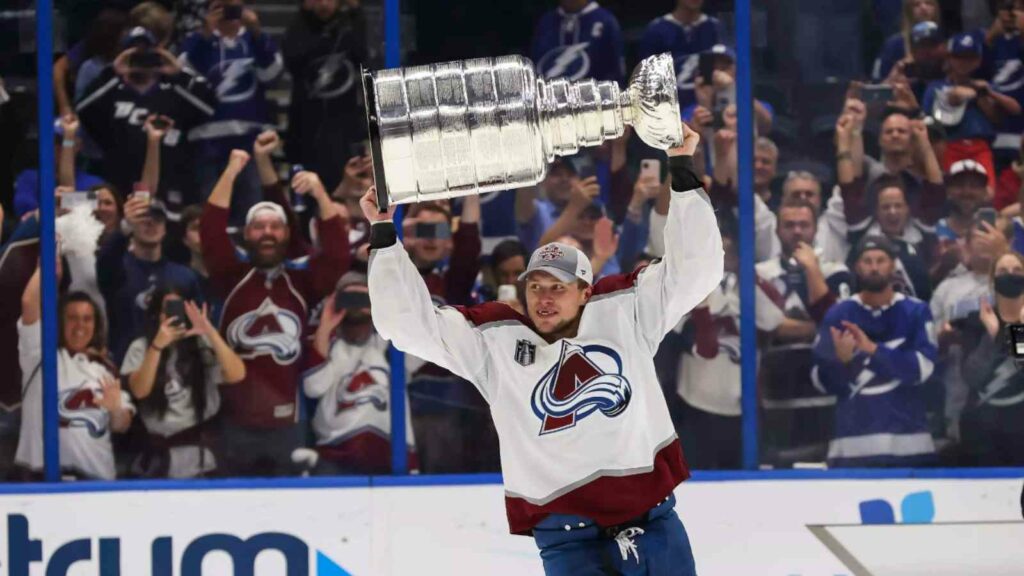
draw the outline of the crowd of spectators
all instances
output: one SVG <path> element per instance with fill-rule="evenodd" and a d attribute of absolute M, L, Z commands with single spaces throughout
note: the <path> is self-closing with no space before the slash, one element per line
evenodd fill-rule
<path fill-rule="evenodd" d="M 55 65 L 57 190 L 40 191 L 38 169 L 23 169 L 15 180 L 0 259 L 0 351 L 19 386 L 0 389 L 0 473 L 11 479 L 39 479 L 42 467 L 38 194 L 57 193 L 60 291 L 58 370 L 61 462 L 64 476 L 84 479 L 389 473 L 392 405 L 389 345 L 374 329 L 367 287 L 368 229 L 358 199 L 373 182 L 357 70 L 370 62 L 366 14 L 359 0 L 303 0 L 279 42 L 245 0 L 150 1 L 105 6 Z M 875 63 L 853 73 L 841 62 L 843 94 L 832 103 L 826 147 L 788 146 L 792 105 L 755 89 L 754 224 L 756 350 L 741 349 L 736 53 L 728 43 L 728 24 L 705 12 L 703 0 L 664 0 L 666 13 L 639 30 L 621 30 L 617 14 L 593 0 L 553 0 L 521 51 L 531 55 L 540 77 L 625 81 L 639 57 L 669 51 L 675 62 L 682 119 L 703 136 L 696 160 L 718 217 L 726 253 L 724 281 L 668 336 L 656 358 L 660 380 L 692 468 L 735 468 L 741 465 L 740 355 L 757 355 L 762 465 L 895 466 L 1024 464 L 1024 377 L 1009 346 L 1007 325 L 1024 323 L 1024 148 L 1022 142 L 1024 1 L 989 2 L 989 26 L 947 25 L 938 0 L 893 0 L 893 35 L 881 43 Z M 439 306 L 499 301 L 522 311 L 517 281 L 534 249 L 552 240 L 576 246 L 590 258 L 595 278 L 630 272 L 662 256 L 670 187 L 666 157 L 628 135 L 551 164 L 542 182 L 528 188 L 406 206 L 402 240 Z M 471 384 L 434 365 L 406 357 L 406 440 L 411 470 L 428 473 L 498 471 L 497 441 L 484 400 Z M 283 79 L 291 82 L 287 106 L 271 97 Z"/>

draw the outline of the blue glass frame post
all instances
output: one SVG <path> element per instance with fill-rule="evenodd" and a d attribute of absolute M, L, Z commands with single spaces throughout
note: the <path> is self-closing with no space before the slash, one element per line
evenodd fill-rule
<path fill-rule="evenodd" d="M 389 351 L 390 370 L 392 474 L 397 475 L 404 475 L 408 473 L 408 447 L 406 441 L 406 397 L 405 392 L 406 384 L 405 357 L 403 353 L 392 346 Z M 400 67 L 401 63 L 401 23 L 400 0 L 384 0 L 384 37 L 385 67 L 390 68 Z M 398 206 L 394 215 L 399 241 L 403 240 L 401 223 L 404 215 L 404 206 Z"/>
<path fill-rule="evenodd" d="M 755 240 L 753 175 L 754 155 L 754 115 L 752 91 L 751 40 L 751 0 L 735 0 L 735 19 L 737 70 L 737 95 L 739 230 L 740 287 L 741 319 L 742 445 L 743 468 L 750 470 L 757 469 L 759 462 L 758 412 L 757 397 L 757 350 L 755 316 Z"/>
<path fill-rule="evenodd" d="M 42 396 L 45 481 L 57 483 L 60 479 L 59 444 L 58 389 L 56 364 L 57 356 L 57 301 L 55 215 L 55 202 L 54 198 L 55 180 L 53 90 L 53 13 L 51 0 L 36 0 L 37 97 L 39 160 L 39 191 L 41 298 L 42 362 Z"/>

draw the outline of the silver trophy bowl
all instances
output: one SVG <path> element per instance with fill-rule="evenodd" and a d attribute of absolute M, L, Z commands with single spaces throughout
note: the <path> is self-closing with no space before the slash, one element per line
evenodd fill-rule
<path fill-rule="evenodd" d="M 536 77 L 532 62 L 520 56 L 485 58 L 371 72 L 363 70 L 362 76 L 378 204 L 383 212 L 389 204 L 400 204 L 464 196 L 533 185 L 544 178 L 547 165 L 557 156 L 566 156 L 624 135 L 625 125 L 632 125 L 642 140 L 653 148 L 668 149 L 683 142 L 672 55 L 662 54 L 644 59 L 634 71 L 627 88 L 621 91 L 616 82 L 588 80 L 572 82 L 563 79 L 545 80 Z"/>

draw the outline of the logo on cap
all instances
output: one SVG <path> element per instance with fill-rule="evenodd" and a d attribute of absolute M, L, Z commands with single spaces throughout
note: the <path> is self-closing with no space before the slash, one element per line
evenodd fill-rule
<path fill-rule="evenodd" d="M 551 244 L 543 248 L 539 254 L 539 258 L 544 261 L 552 261 L 563 258 L 565 255 L 563 250 L 559 246 Z"/>

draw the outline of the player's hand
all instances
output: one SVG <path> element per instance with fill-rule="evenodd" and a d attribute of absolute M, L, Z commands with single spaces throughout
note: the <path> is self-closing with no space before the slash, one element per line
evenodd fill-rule
<path fill-rule="evenodd" d="M 294 175 L 291 181 L 291 188 L 298 194 L 303 196 L 308 194 L 315 199 L 319 199 L 327 195 L 319 176 L 315 173 L 310 171 L 300 171 Z"/>
<path fill-rule="evenodd" d="M 681 123 L 682 127 L 683 141 L 680 146 L 667 150 L 668 157 L 679 156 L 692 156 L 695 152 L 700 140 L 700 134 L 692 129 L 684 123 Z"/>
<path fill-rule="evenodd" d="M 377 192 L 375 186 L 370 186 L 365 193 L 360 199 L 360 205 L 364 216 L 370 223 L 388 221 L 392 221 L 397 206 L 394 204 L 390 204 L 386 213 L 380 213 L 377 201 Z"/>
<path fill-rule="evenodd" d="M 602 217 L 595 224 L 593 235 L 593 253 L 595 258 L 599 258 L 606 261 L 615 255 L 617 251 L 619 242 L 619 235 L 615 234 L 614 229 L 614 222 L 610 219 L 606 217 Z"/>
<path fill-rule="evenodd" d="M 848 321 L 842 321 L 845 331 L 852 335 L 857 349 L 869 355 L 873 355 L 878 348 L 877 344 L 868 337 L 858 325 Z"/>
<path fill-rule="evenodd" d="M 855 354 L 857 344 L 853 335 L 848 331 L 841 330 L 835 327 L 830 327 L 830 332 L 832 339 L 835 352 L 838 359 L 844 364 L 849 363 Z"/>
<path fill-rule="evenodd" d="M 280 138 L 276 131 L 272 130 L 267 130 L 260 133 L 254 141 L 253 150 L 253 155 L 265 157 L 270 155 L 280 146 L 281 142 Z"/>
<path fill-rule="evenodd" d="M 819 259 L 812 246 L 804 242 L 799 242 L 797 246 L 793 251 L 792 256 L 803 269 L 809 271 L 819 269 Z"/>
<path fill-rule="evenodd" d="M 600 186 L 595 175 L 581 180 L 576 180 L 573 184 L 567 208 L 577 211 L 581 211 L 588 207 L 600 193 Z"/>
<path fill-rule="evenodd" d="M 116 412 L 122 408 L 121 384 L 119 379 L 108 375 L 105 375 L 100 378 L 100 391 L 94 392 L 93 399 L 95 404 L 100 407 L 105 409 L 109 412 Z"/>
<path fill-rule="evenodd" d="M 236 176 L 243 170 L 249 161 L 250 155 L 244 150 L 235 149 L 231 151 L 226 170 Z"/>

